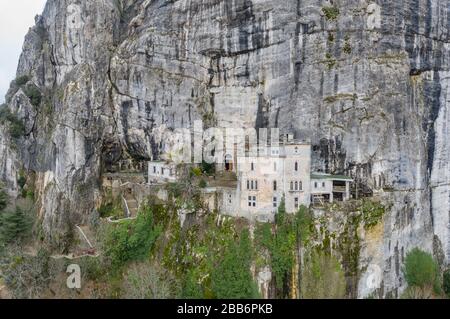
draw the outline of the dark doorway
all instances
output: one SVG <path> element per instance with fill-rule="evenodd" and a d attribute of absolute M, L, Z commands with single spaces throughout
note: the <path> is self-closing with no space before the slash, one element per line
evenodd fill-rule
<path fill-rule="evenodd" d="M 225 170 L 229 172 L 233 171 L 233 160 L 231 155 L 227 155 L 225 158 Z"/>

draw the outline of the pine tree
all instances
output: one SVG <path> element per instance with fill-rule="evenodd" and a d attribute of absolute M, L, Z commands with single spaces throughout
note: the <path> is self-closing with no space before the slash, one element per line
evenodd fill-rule
<path fill-rule="evenodd" d="M 24 210 L 18 207 L 13 211 L 9 211 L 3 212 L 0 216 L 0 242 L 7 243 L 14 241 L 20 241 L 27 237 L 31 229 L 31 224 L 29 219 Z"/>
<path fill-rule="evenodd" d="M 256 284 L 254 281 L 250 270 L 252 254 L 252 246 L 248 231 L 244 231 L 241 236 L 239 243 L 231 242 L 226 251 L 223 260 L 213 272 L 212 277 L 212 286 L 215 297 L 219 299 L 249 299 L 258 297 L 258 293 Z"/>
<path fill-rule="evenodd" d="M 0 187 L 0 211 L 4 210 L 7 206 L 9 202 L 8 196 L 6 192 Z"/>

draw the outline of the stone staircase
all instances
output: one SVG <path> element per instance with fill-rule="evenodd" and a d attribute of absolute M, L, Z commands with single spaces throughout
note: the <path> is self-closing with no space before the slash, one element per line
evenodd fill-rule
<path fill-rule="evenodd" d="M 139 207 L 137 200 L 133 197 L 133 195 L 127 192 L 124 193 L 123 198 L 127 213 L 127 217 L 129 218 L 133 218 L 137 217 L 138 213 Z"/>

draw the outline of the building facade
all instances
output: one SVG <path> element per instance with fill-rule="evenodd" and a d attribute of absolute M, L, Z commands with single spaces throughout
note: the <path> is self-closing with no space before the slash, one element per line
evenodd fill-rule
<path fill-rule="evenodd" d="M 322 173 L 311 173 L 311 195 L 312 203 L 320 205 L 324 203 L 331 203 L 335 201 L 348 201 L 350 198 L 350 185 L 353 181 L 352 179 L 346 176 L 340 175 L 333 175 Z"/>
<path fill-rule="evenodd" d="M 287 212 L 294 212 L 298 210 L 301 205 L 309 206 L 311 198 L 309 190 L 310 180 L 311 156 L 311 148 L 309 144 L 292 142 L 293 143 L 286 143 L 275 148 L 268 148 L 269 154 L 258 154 L 258 156 L 242 158 L 238 158 L 237 169 L 238 182 L 239 210 L 242 214 L 253 216 L 257 216 L 263 219 L 272 219 L 284 197 Z"/>
<path fill-rule="evenodd" d="M 152 161 L 148 163 L 148 183 L 151 184 L 163 183 L 172 182 L 177 182 L 177 173 L 176 168 L 174 164 L 162 161 Z"/>
<path fill-rule="evenodd" d="M 346 176 L 321 173 L 315 173 L 311 171 L 311 144 L 288 139 L 276 147 L 263 148 L 250 156 L 248 151 L 243 157 L 235 154 L 225 154 L 224 163 L 220 166 L 216 166 L 219 170 L 214 178 L 214 186 L 210 185 L 205 190 L 210 202 L 212 198 L 216 201 L 207 205 L 216 208 L 220 213 L 236 217 L 242 217 L 252 220 L 273 221 L 283 198 L 285 202 L 286 213 L 296 213 L 301 206 L 321 205 L 338 201 L 346 201 L 350 199 L 350 186 L 353 180 Z M 148 169 L 149 183 L 175 182 L 177 178 L 176 167 L 169 162 L 149 162 Z M 227 176 L 231 174 L 235 175 L 235 182 L 230 182 L 230 180 L 220 181 L 220 176 Z M 210 193 L 217 194 L 213 197 Z"/>

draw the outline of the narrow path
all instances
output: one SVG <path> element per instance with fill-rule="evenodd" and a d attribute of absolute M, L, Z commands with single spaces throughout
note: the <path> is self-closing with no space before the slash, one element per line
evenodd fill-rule
<path fill-rule="evenodd" d="M 77 225 L 76 227 L 80 232 L 81 234 L 88 244 L 90 248 L 94 248 L 94 247 L 91 243 L 81 227 Z"/>

